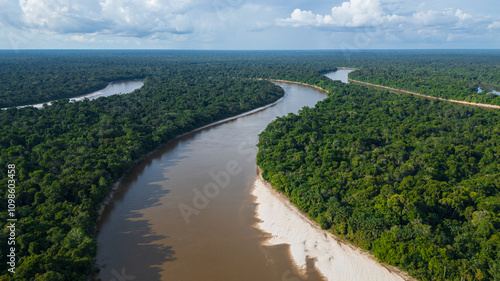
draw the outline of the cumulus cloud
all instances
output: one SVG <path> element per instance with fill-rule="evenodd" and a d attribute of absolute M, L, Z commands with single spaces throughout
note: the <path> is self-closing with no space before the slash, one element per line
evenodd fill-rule
<path fill-rule="evenodd" d="M 29 34 L 20 36 L 25 41 L 34 41 L 34 34 L 46 41 L 58 40 L 63 43 L 86 43 L 119 45 L 130 39 L 161 48 L 209 48 L 246 47 L 248 41 L 262 40 L 267 44 L 276 41 L 277 25 L 288 29 L 280 28 L 280 37 L 288 40 L 288 36 L 294 39 L 300 35 L 310 38 L 318 38 L 319 43 L 328 42 L 332 36 L 322 36 L 324 31 L 342 31 L 336 34 L 332 44 L 343 41 L 355 46 L 372 47 L 372 42 L 399 41 L 418 43 L 426 38 L 440 42 L 466 40 L 464 35 L 477 34 L 487 34 L 493 36 L 500 31 L 500 19 L 495 16 L 470 14 L 463 4 L 459 9 L 443 9 L 448 5 L 453 8 L 456 4 L 450 0 L 442 0 L 417 4 L 410 0 L 336 0 L 332 3 L 339 3 L 324 12 L 317 12 L 325 6 L 317 1 L 253 0 L 51 0 L 0 0 L 0 31 L 4 34 Z M 309 30 L 296 30 L 292 27 L 314 27 L 314 37 Z M 307 42 L 299 46 L 315 47 L 309 38 Z M 290 44 L 276 43 L 281 48 L 288 48 Z M 307 8 L 297 9 L 297 2 Z M 285 10 L 288 16 L 281 14 Z M 6 46 L 5 40 L 0 45 Z"/>
<path fill-rule="evenodd" d="M 144 1 L 122 0 L 89 0 L 85 1 L 71 0 L 19 0 L 19 6 L 22 12 L 22 19 L 25 26 L 58 33 L 87 33 L 114 34 L 138 37 L 149 37 L 159 33 L 167 33 L 182 34 L 192 32 L 193 27 L 186 15 L 187 8 L 191 6 L 191 1 L 165 0 L 150 0 Z"/>
<path fill-rule="evenodd" d="M 299 9 L 295 9 L 289 18 L 275 20 L 277 24 L 283 26 L 325 26 L 348 27 L 383 26 L 390 26 L 394 27 L 402 23 L 407 23 L 423 25 L 457 24 L 457 23 L 469 20 L 472 16 L 460 10 L 447 9 L 443 11 L 430 10 L 424 11 L 414 11 L 412 16 L 402 15 L 391 13 L 385 9 L 379 0 L 351 0 L 348 2 L 344 2 L 339 6 L 332 7 L 330 14 L 326 15 L 315 14 L 311 11 L 303 11 Z"/>
<path fill-rule="evenodd" d="M 440 38 L 443 42 L 465 37 L 457 35 L 461 33 L 485 33 L 485 28 L 484 19 L 477 19 L 460 9 L 451 9 L 437 10 L 425 9 L 425 5 L 409 8 L 402 9 L 392 1 L 388 0 L 382 2 L 379 0 L 350 0 L 338 6 L 334 6 L 331 10 L 330 14 L 317 14 L 311 11 L 304 11 L 300 9 L 295 9 L 288 18 L 278 18 L 275 23 L 280 26 L 290 26 L 294 27 L 309 26 L 318 27 L 323 29 L 328 28 L 345 31 L 354 31 L 359 28 L 368 27 L 376 27 L 379 33 L 382 29 L 386 31 L 385 38 L 392 38 L 409 37 L 417 35 L 421 38 Z M 500 23 L 496 22 L 489 25 L 489 29 L 500 28 Z"/>
<path fill-rule="evenodd" d="M 333 7 L 330 15 L 323 15 L 315 14 L 311 11 L 303 11 L 299 9 L 295 9 L 289 18 L 276 20 L 278 25 L 287 26 L 287 25 L 296 26 L 312 25 L 319 26 L 324 26 L 326 25 L 344 27 L 351 27 L 374 26 L 383 24 L 389 22 L 396 22 L 402 18 L 398 15 L 385 13 L 382 8 L 381 3 L 377 0 L 351 0 L 348 2 L 343 2 L 341 6 Z"/>
<path fill-rule="evenodd" d="M 462 10 L 458 9 L 457 8 L 455 15 L 455 16 L 461 20 L 466 21 L 464 20 L 468 20 L 472 18 L 473 17 L 469 14 L 464 13 Z"/>
<path fill-rule="evenodd" d="M 442 11 L 431 10 L 415 12 L 412 17 L 409 21 L 414 24 L 425 26 L 443 26 L 452 27 L 462 25 L 472 18 L 472 16 L 463 12 L 462 10 L 458 9 L 457 10 L 451 9 L 446 9 Z"/>

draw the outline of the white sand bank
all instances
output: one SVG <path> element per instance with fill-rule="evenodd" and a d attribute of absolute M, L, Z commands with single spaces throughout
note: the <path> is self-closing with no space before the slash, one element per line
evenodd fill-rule
<path fill-rule="evenodd" d="M 254 183 L 252 194 L 257 204 L 257 216 L 260 221 L 258 227 L 272 236 L 266 242 L 271 245 L 284 244 L 289 244 L 292 258 L 301 271 L 306 268 L 306 257 L 315 259 L 315 265 L 328 281 L 352 281 L 389 281 L 414 280 L 398 270 L 379 263 L 369 254 L 344 243 L 330 233 L 321 229 L 318 225 L 303 214 L 284 196 L 274 190 L 259 176 Z"/>

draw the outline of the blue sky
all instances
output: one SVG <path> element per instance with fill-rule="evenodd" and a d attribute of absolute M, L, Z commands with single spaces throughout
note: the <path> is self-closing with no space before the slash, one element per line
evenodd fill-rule
<path fill-rule="evenodd" d="M 288 0 L 148 0 L 141 1 L 125 0 L 0 0 L 0 49 L 229 49 L 233 50 L 276 49 L 493 49 L 500 49 L 500 3 L 496 0 L 457 1 L 449 0 L 415 1 L 376 0 L 312 1 Z"/>

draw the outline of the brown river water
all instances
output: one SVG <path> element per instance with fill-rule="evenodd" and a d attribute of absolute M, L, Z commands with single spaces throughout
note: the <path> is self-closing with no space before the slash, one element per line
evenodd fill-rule
<path fill-rule="evenodd" d="M 256 227 L 256 205 L 250 192 L 257 173 L 255 158 L 257 150 L 258 134 L 278 116 L 286 115 L 291 112 L 296 113 L 304 106 L 312 107 L 327 95 L 308 87 L 284 83 L 276 83 L 284 88 L 287 95 L 282 101 L 273 106 L 252 114 L 186 135 L 166 145 L 145 159 L 128 174 L 118 188 L 111 203 L 107 206 L 98 224 L 98 251 L 96 263 L 100 270 L 94 280 L 110 281 L 135 280 L 274 280 L 292 281 L 323 279 L 313 266 L 313 260 L 308 262 L 307 276 L 299 275 L 289 253 L 288 245 L 266 246 L 264 242 L 269 235 Z"/>

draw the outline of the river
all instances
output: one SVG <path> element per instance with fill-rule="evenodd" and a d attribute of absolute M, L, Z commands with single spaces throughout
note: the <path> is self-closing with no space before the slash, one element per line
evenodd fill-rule
<path fill-rule="evenodd" d="M 70 99 L 70 102 L 75 102 L 82 101 L 86 99 L 92 100 L 101 97 L 105 97 L 113 95 L 122 94 L 127 94 L 132 92 L 137 89 L 141 88 L 144 84 L 142 79 L 135 80 L 127 80 L 123 81 L 113 82 L 103 89 L 84 95 Z M 44 102 L 46 103 L 41 103 L 29 105 L 19 106 L 16 108 L 30 107 L 34 107 L 39 109 L 43 108 L 43 105 L 46 104 L 51 105 L 52 102 Z"/>
<path fill-rule="evenodd" d="M 348 78 L 348 74 L 355 70 L 345 69 L 338 69 L 337 71 L 326 73 L 325 76 L 333 80 L 339 80 L 344 83 L 349 83 Z"/>
<path fill-rule="evenodd" d="M 278 83 L 288 95 L 281 102 L 264 110 L 215 126 L 185 135 L 161 148 L 144 160 L 128 174 L 118 188 L 113 199 L 104 211 L 98 225 L 98 251 L 96 262 L 100 269 L 94 280 L 253 280 L 281 280 L 288 281 L 311 280 L 325 280 L 314 267 L 312 259 L 307 262 L 307 276 L 299 275 L 289 252 L 289 246 L 285 244 L 272 246 L 264 245 L 269 235 L 257 227 L 255 198 L 250 193 L 257 174 L 255 159 L 259 133 L 278 116 L 286 115 L 291 112 L 296 113 L 304 106 L 311 107 L 327 96 L 313 88 L 287 83 Z"/>
<path fill-rule="evenodd" d="M 109 83 L 107 87 L 101 90 L 82 96 L 70 99 L 73 102 L 78 101 L 82 101 L 86 99 L 92 100 L 101 97 L 107 97 L 112 95 L 123 94 L 127 94 L 132 92 L 137 89 L 141 88 L 144 84 L 144 80 L 139 79 L 135 80 L 128 80 Z"/>

